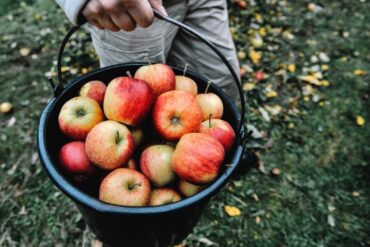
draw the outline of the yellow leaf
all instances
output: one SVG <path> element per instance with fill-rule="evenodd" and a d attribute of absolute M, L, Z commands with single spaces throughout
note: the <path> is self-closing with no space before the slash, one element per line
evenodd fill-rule
<path fill-rule="evenodd" d="M 259 224 L 261 220 L 259 216 L 256 216 L 255 220 L 257 225 L 258 224 Z"/>
<path fill-rule="evenodd" d="M 276 105 L 272 106 L 267 105 L 266 104 L 265 109 L 268 111 L 273 115 L 277 115 L 282 111 L 282 107 L 280 105 Z"/>
<path fill-rule="evenodd" d="M 326 87 L 330 85 L 330 82 L 327 80 L 322 80 L 321 83 L 322 86 Z"/>
<path fill-rule="evenodd" d="M 239 59 L 245 59 L 246 57 L 246 53 L 242 51 L 239 51 L 237 54 Z"/>
<path fill-rule="evenodd" d="M 314 85 L 321 86 L 321 83 L 315 76 L 311 75 L 305 75 L 303 76 L 299 76 L 299 80 L 300 79 Z"/>
<path fill-rule="evenodd" d="M 309 101 L 309 97 L 308 96 L 304 96 L 304 101 L 307 102 Z"/>
<path fill-rule="evenodd" d="M 354 70 L 353 74 L 356 75 L 360 76 L 365 74 L 365 71 L 360 69 L 355 69 L 357 70 Z"/>
<path fill-rule="evenodd" d="M 253 83 L 247 82 L 249 83 L 244 83 L 243 88 L 244 91 L 250 91 L 255 88 L 255 84 Z"/>
<path fill-rule="evenodd" d="M 324 71 L 330 70 L 328 69 L 330 68 L 329 65 L 325 64 L 324 64 L 321 66 L 321 70 Z"/>
<path fill-rule="evenodd" d="M 263 27 L 259 29 L 258 32 L 260 35 L 261 36 L 263 37 L 266 36 L 267 32 L 265 27 Z"/>
<path fill-rule="evenodd" d="M 293 123 L 289 123 L 288 125 L 288 129 L 292 129 L 295 128 L 295 124 Z"/>
<path fill-rule="evenodd" d="M 29 49 L 31 48 L 28 48 L 24 47 L 26 48 L 21 48 L 20 51 L 19 50 L 21 56 L 28 56 L 29 55 L 31 50 Z"/>
<path fill-rule="evenodd" d="M 67 66 L 63 66 L 62 68 L 61 66 L 61 71 L 62 73 L 65 72 L 69 71 L 71 69 Z"/>
<path fill-rule="evenodd" d="M 82 68 L 81 72 L 83 73 L 81 74 L 85 74 L 90 71 L 89 70 L 89 69 L 85 67 L 83 68 Z"/>
<path fill-rule="evenodd" d="M 289 64 L 288 67 L 288 71 L 292 73 L 294 73 L 296 70 L 296 65 L 294 64 Z"/>
<path fill-rule="evenodd" d="M 254 64 L 258 64 L 260 61 L 262 57 L 262 56 L 261 52 L 255 51 L 254 49 L 250 49 L 249 52 L 249 56 L 252 61 Z"/>
<path fill-rule="evenodd" d="M 356 191 L 353 191 L 352 194 L 352 196 L 357 197 L 361 196 L 360 195 L 360 193 Z"/>
<path fill-rule="evenodd" d="M 314 11 L 316 7 L 317 6 L 313 3 L 309 3 L 307 6 L 307 9 L 310 11 Z"/>
<path fill-rule="evenodd" d="M 362 116 L 358 116 L 357 115 L 356 120 L 357 125 L 362 126 L 365 124 L 365 120 Z"/>
<path fill-rule="evenodd" d="M 240 209 L 234 206 L 226 205 L 224 208 L 225 212 L 231 217 L 240 216 L 241 214 L 241 213 Z"/>
<path fill-rule="evenodd" d="M 267 98 L 272 98 L 277 96 L 278 95 L 276 91 L 272 90 L 271 90 L 267 92 L 266 95 Z"/>
<path fill-rule="evenodd" d="M 255 18 L 258 23 L 262 23 L 263 21 L 262 16 L 260 14 L 256 13 L 255 16 Z"/>

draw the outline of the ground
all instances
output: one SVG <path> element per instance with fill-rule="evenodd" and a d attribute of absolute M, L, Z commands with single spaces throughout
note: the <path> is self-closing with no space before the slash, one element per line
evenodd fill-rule
<path fill-rule="evenodd" d="M 229 2 L 230 26 L 237 48 L 241 66 L 243 88 L 247 103 L 246 119 L 249 127 L 255 129 L 253 137 L 248 143 L 248 148 L 258 153 L 261 163 L 246 174 L 233 179 L 223 190 L 214 197 L 193 233 L 184 241 L 183 246 L 369 246 L 370 218 L 369 164 L 370 156 L 369 105 L 370 55 L 369 37 L 370 6 L 367 0 L 315 1 L 240 0 Z M 70 25 L 56 4 L 43 0 L 12 1 L 7 0 L 0 3 L 0 89 L 1 93 L 0 102 L 11 102 L 13 110 L 0 116 L 0 246 L 99 246 L 97 239 L 89 230 L 72 202 L 54 186 L 42 169 L 37 153 L 36 132 L 39 117 L 52 93 L 45 76 L 52 76 L 55 80 L 55 70 L 57 50 L 63 36 Z M 98 63 L 86 33 L 80 32 L 73 40 L 64 59 L 63 70 L 67 78 L 73 78 L 96 67 Z"/>

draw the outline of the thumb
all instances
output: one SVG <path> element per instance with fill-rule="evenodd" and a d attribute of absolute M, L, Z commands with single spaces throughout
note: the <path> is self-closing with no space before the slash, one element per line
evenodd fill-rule
<path fill-rule="evenodd" d="M 152 7 L 153 8 L 161 13 L 162 15 L 167 16 L 168 16 L 168 15 L 162 3 L 162 0 L 149 0 L 149 2 Z"/>

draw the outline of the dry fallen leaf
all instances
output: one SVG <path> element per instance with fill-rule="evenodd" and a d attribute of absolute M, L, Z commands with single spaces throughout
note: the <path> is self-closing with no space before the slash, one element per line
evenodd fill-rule
<path fill-rule="evenodd" d="M 296 65 L 294 64 L 289 64 L 288 67 L 288 71 L 292 73 L 294 73 L 296 70 Z"/>
<path fill-rule="evenodd" d="M 31 51 L 30 48 L 21 48 L 19 51 L 20 55 L 26 57 L 24 56 L 28 56 L 29 55 Z"/>
<path fill-rule="evenodd" d="M 365 124 L 365 120 L 362 116 L 358 116 L 357 115 L 356 120 L 357 125 L 362 126 Z"/>
<path fill-rule="evenodd" d="M 241 214 L 241 213 L 240 209 L 234 206 L 226 205 L 224 208 L 225 212 L 229 215 L 227 216 L 233 217 L 242 215 Z"/>
<path fill-rule="evenodd" d="M 359 76 L 366 74 L 365 73 L 365 71 L 361 69 L 357 69 L 353 71 L 353 74 Z"/>
<path fill-rule="evenodd" d="M 275 176 L 279 176 L 281 174 L 281 170 L 278 168 L 275 168 L 271 169 L 271 174 Z"/>

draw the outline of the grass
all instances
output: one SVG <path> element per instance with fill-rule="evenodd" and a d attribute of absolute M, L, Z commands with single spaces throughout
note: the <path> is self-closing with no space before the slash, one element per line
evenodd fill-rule
<path fill-rule="evenodd" d="M 241 177 L 230 182 L 212 201 L 192 234 L 185 240 L 184 245 L 189 246 L 364 246 L 370 245 L 369 168 L 370 152 L 369 109 L 370 51 L 368 43 L 370 36 L 368 29 L 370 6 L 364 1 L 336 1 L 322 0 L 313 5 L 306 1 L 248 1 L 247 9 L 241 9 L 230 0 L 229 8 L 231 28 L 244 74 L 242 79 L 248 106 L 247 120 L 260 132 L 247 145 L 258 153 L 262 161 L 258 168 Z M 10 114 L 0 114 L 0 246 L 91 246 L 95 237 L 89 230 L 72 202 L 57 190 L 43 171 L 38 159 L 35 139 L 38 117 L 53 93 L 45 78 L 45 74 L 54 76 L 57 47 L 70 24 L 57 6 L 45 0 L 23 2 L 2 1 L 0 5 L 0 25 L 2 29 L 0 37 L 0 80 L 1 102 L 10 101 L 15 109 Z M 85 33 L 81 32 L 73 40 L 65 59 L 67 78 L 74 77 L 97 66 L 96 57 Z M 224 210 L 225 205 L 236 206 L 241 212 L 240 216 L 230 217 Z M 254 73 L 261 70 L 266 78 L 257 82 Z M 366 120 L 362 127 L 355 121 L 359 115 Z M 271 175 L 272 168 L 277 168 L 282 172 L 277 176 Z M 316 80 L 301 77 L 305 75 L 314 75 Z M 255 37 L 263 39 L 262 45 L 255 41 Z"/>

